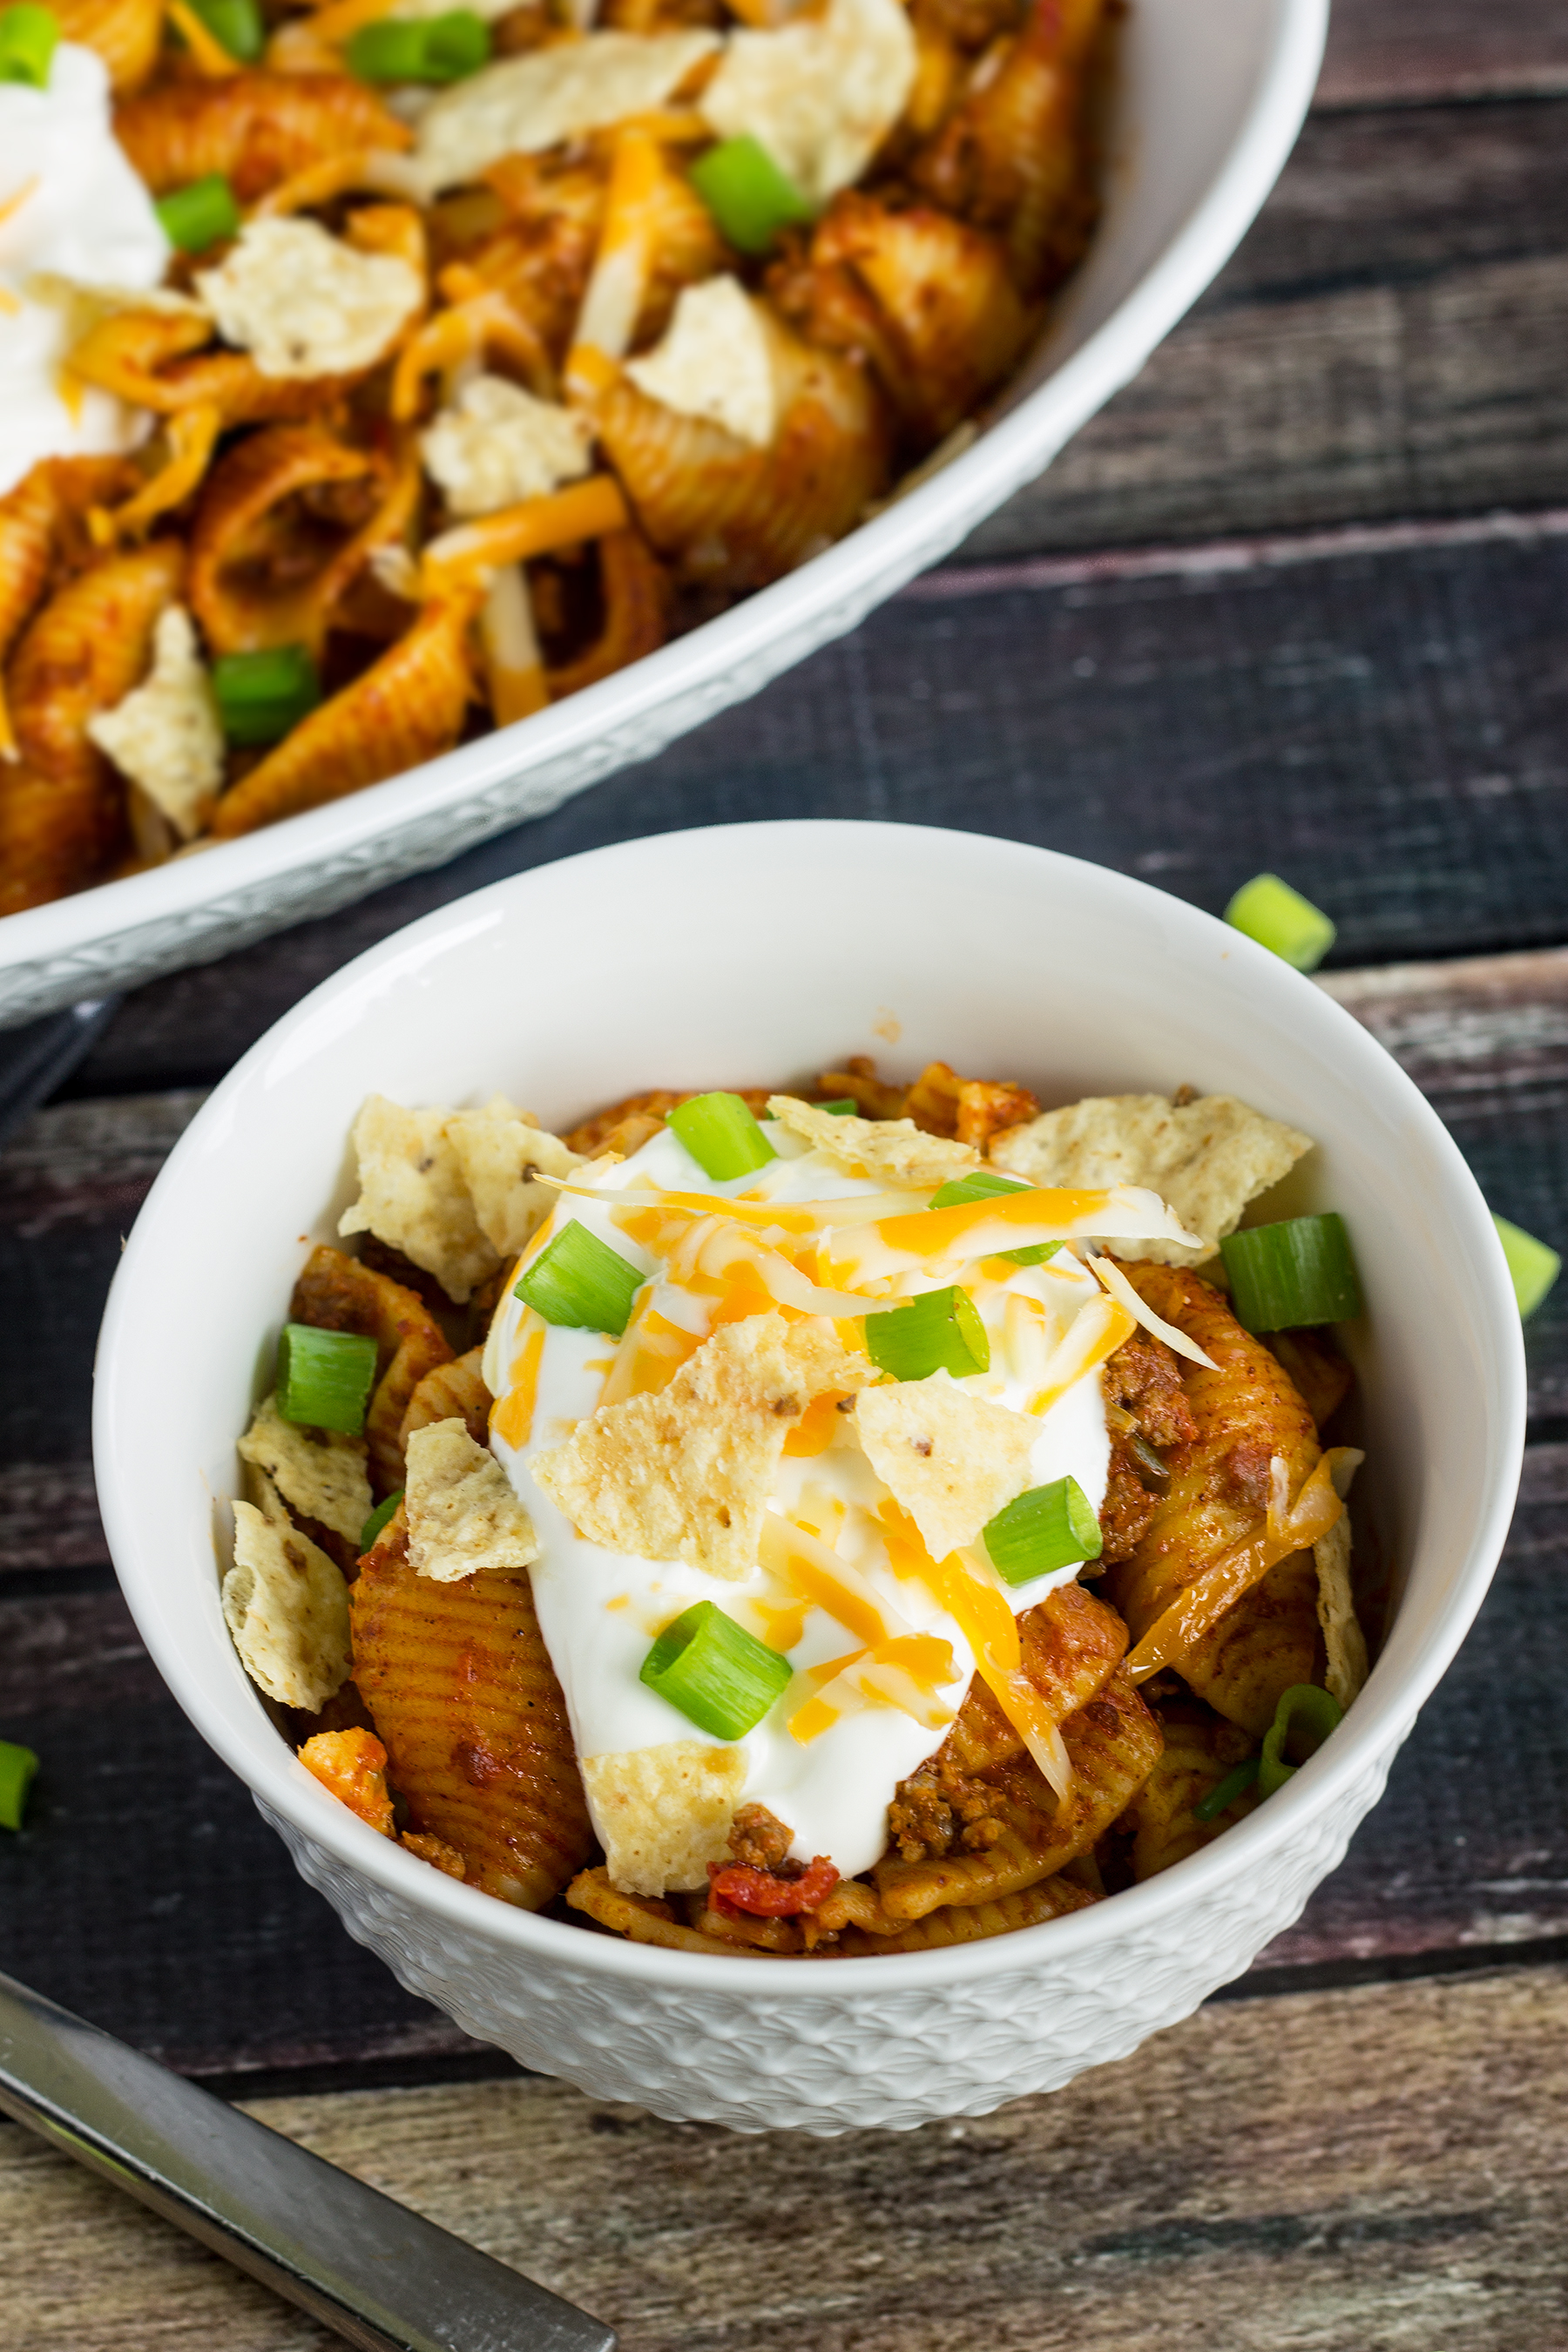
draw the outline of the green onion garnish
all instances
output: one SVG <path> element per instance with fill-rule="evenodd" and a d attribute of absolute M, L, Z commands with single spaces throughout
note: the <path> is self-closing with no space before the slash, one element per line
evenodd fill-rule
<path fill-rule="evenodd" d="M 767 250 L 782 228 L 812 221 L 815 212 L 790 178 L 755 138 L 747 133 L 712 146 L 689 167 L 689 179 L 728 242 L 744 254 L 760 255 Z"/>
<path fill-rule="evenodd" d="M 1493 1221 L 1504 1251 L 1521 1319 L 1527 1319 L 1542 1302 L 1557 1280 L 1563 1261 L 1557 1252 L 1494 1212 Z"/>
<path fill-rule="evenodd" d="M 369 1337 L 296 1323 L 285 1324 L 279 1338 L 277 1364 L 278 1411 L 283 1419 L 305 1425 L 351 1433 L 362 1432 L 377 1367 L 377 1343 Z"/>
<path fill-rule="evenodd" d="M 394 1516 L 403 1497 L 404 1489 L 400 1486 L 374 1508 L 363 1524 L 361 1533 L 359 1547 L 361 1556 L 368 1552 Z"/>
<path fill-rule="evenodd" d="M 984 1545 L 998 1574 L 1010 1585 L 1019 1586 L 1054 1570 L 1099 1557 L 1103 1544 L 1098 1517 L 1078 1481 L 1069 1475 L 1018 1496 L 988 1522 L 982 1532 Z"/>
<path fill-rule="evenodd" d="M 1359 1317 L 1364 1310 L 1356 1269 L 1342 1218 L 1335 1212 L 1241 1230 L 1221 1240 L 1220 1252 L 1230 1285 L 1232 1307 L 1243 1328 L 1254 1333 L 1321 1325 Z"/>
<path fill-rule="evenodd" d="M 1256 877 L 1235 894 L 1225 910 L 1225 920 L 1303 973 L 1314 971 L 1335 942 L 1336 928 L 1331 919 L 1279 877 L 1267 873 Z"/>
<path fill-rule="evenodd" d="M 944 1209 L 1006 1192 L 1031 1189 L 1022 1181 L 983 1169 L 943 1184 L 933 1196 L 930 1204 L 932 1210 Z M 1043 1263 L 1055 1255 L 1065 1244 L 1055 1242 L 997 1254 L 1007 1262 L 1027 1266 Z"/>
<path fill-rule="evenodd" d="M 763 1644 L 710 1601 L 703 1600 L 688 1608 L 658 1637 L 641 1666 L 639 1679 L 687 1716 L 701 1731 L 723 1739 L 740 1739 L 760 1721 L 791 1681 L 793 1670 L 784 1655 Z"/>
<path fill-rule="evenodd" d="M 198 253 L 237 233 L 242 216 L 228 179 L 216 173 L 169 193 L 155 201 L 154 209 L 170 243 L 182 251 Z"/>
<path fill-rule="evenodd" d="M 260 59 L 266 45 L 267 29 L 258 0 L 192 0 L 193 8 L 207 29 L 230 55 L 241 62 L 253 63 Z"/>
<path fill-rule="evenodd" d="M 492 45 L 489 26 L 471 10 L 458 9 L 430 18 L 409 20 L 384 18 L 361 26 L 348 42 L 345 54 L 351 70 L 363 79 L 374 82 L 446 83 L 471 75 L 489 60 Z"/>
<path fill-rule="evenodd" d="M 721 1181 L 743 1176 L 769 1163 L 778 1156 L 763 1136 L 755 1118 L 740 1096 L 718 1090 L 690 1098 L 669 1112 L 666 1123 L 711 1181 Z"/>
<path fill-rule="evenodd" d="M 634 1298 L 647 1277 L 614 1249 L 575 1220 L 568 1223 L 535 1258 L 516 1286 L 514 1295 L 534 1309 L 549 1324 L 599 1331 L 618 1338 L 625 1332 Z"/>
<path fill-rule="evenodd" d="M 1342 1719 L 1342 1708 L 1327 1690 L 1312 1685 L 1288 1687 L 1280 1698 L 1272 1725 L 1264 1737 L 1257 1782 L 1260 1796 L 1267 1799 L 1279 1791 L 1298 1768 L 1284 1761 L 1285 1743 L 1293 1732 L 1304 1735 L 1310 1743 L 1306 1753 L 1314 1754 Z"/>
<path fill-rule="evenodd" d="M 37 1771 L 39 1759 L 34 1751 L 15 1743 L 0 1740 L 0 1826 L 14 1832 L 21 1829 L 28 1792 Z"/>
<path fill-rule="evenodd" d="M 42 89 L 48 86 L 53 57 L 61 32 L 58 17 L 47 7 L 27 4 L 0 8 L 0 81 L 23 84 Z"/>
<path fill-rule="evenodd" d="M 1212 1822 L 1258 1780 L 1260 1759 L 1255 1756 L 1244 1759 L 1192 1807 L 1194 1819 L 1205 1823 Z"/>
<path fill-rule="evenodd" d="M 279 740 L 319 704 L 322 696 L 316 665 L 305 646 L 292 645 L 222 656 L 213 663 L 212 683 L 226 739 L 237 746 L 267 745 Z"/>
<path fill-rule="evenodd" d="M 859 1106 L 853 1097 L 837 1099 L 817 1104 L 814 1107 L 830 1115 L 837 1117 L 858 1115 Z"/>
<path fill-rule="evenodd" d="M 894 1308 L 868 1314 L 865 1324 L 867 1348 L 872 1360 L 897 1381 L 921 1381 L 942 1368 L 957 1379 L 988 1370 L 990 1362 L 989 1340 L 974 1302 L 960 1286 L 923 1293 Z"/>

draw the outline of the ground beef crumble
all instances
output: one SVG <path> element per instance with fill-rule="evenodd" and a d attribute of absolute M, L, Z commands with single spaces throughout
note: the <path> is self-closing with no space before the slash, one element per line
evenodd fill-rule
<path fill-rule="evenodd" d="M 794 1832 L 762 1805 L 751 1802 L 737 1809 L 728 1839 L 733 1863 L 787 1879 L 800 1876 L 805 1865 L 790 1860 L 789 1851 Z"/>
<path fill-rule="evenodd" d="M 1197 1427 L 1182 1385 L 1178 1359 L 1165 1343 L 1139 1330 L 1109 1359 L 1103 1381 L 1112 1423 L 1112 1443 L 1106 1493 L 1100 1514 L 1103 1548 L 1100 1566 L 1110 1566 L 1131 1557 L 1152 1524 L 1163 1489 L 1161 1450 L 1193 1441 Z M 1118 1414 L 1132 1426 L 1116 1427 Z"/>
<path fill-rule="evenodd" d="M 1005 1825 L 993 1811 L 997 1793 L 982 1783 L 967 1780 L 954 1766 L 944 1746 L 898 1787 L 889 1815 L 889 1840 L 905 1862 L 943 1858 L 956 1850 L 984 1851 L 995 1843 Z"/>

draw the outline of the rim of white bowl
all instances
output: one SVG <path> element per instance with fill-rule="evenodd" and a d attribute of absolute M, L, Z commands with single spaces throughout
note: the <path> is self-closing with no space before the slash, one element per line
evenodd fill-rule
<path fill-rule="evenodd" d="M 770 643 L 791 636 L 827 603 L 892 594 L 921 568 L 942 515 L 988 513 L 1034 474 L 1131 377 L 1224 266 L 1266 200 L 1296 140 L 1315 85 L 1327 31 L 1330 0 L 1280 0 L 1273 38 L 1252 105 L 1205 195 L 1131 292 L 1072 355 L 982 434 L 972 449 L 823 553 L 690 634 L 558 705 L 361 792 L 202 853 L 8 917 L 0 925 L 0 971 L 79 954 L 95 943 L 166 926 L 239 889 L 248 893 L 296 871 L 334 862 L 409 820 L 461 805 L 504 780 L 516 767 L 518 726 L 529 727 L 529 768 L 542 768 L 593 743 L 612 716 L 618 732 L 726 672 L 742 669 Z"/>
<path fill-rule="evenodd" d="M 166 1160 L 126 1242 L 101 1326 L 95 1372 L 94 1455 L 100 1507 L 117 1573 L 136 1624 L 167 1685 L 194 1726 L 258 1798 L 343 1864 L 406 1902 L 492 1944 L 595 1975 L 732 1994 L 748 1986 L 769 2000 L 842 2005 L 858 1985 L 869 1995 L 954 1984 L 1064 1959 L 1194 1904 L 1300 1836 L 1346 1788 L 1396 1747 L 1460 1645 L 1486 1593 L 1512 1516 L 1526 1430 L 1525 1359 L 1512 1284 L 1489 1212 L 1459 1149 L 1412 1079 L 1351 1013 L 1268 951 L 1195 907 L 1115 870 L 998 836 L 862 820 L 795 819 L 692 829 L 603 846 L 506 878 L 434 910 L 348 963 L 303 998 L 246 1054 L 209 1097 Z M 471 924 L 475 912 L 563 868 L 679 853 L 679 844 L 721 836 L 816 839 L 828 861 L 835 835 L 924 836 L 943 859 L 1036 861 L 1125 900 L 1131 919 L 1146 909 L 1197 947 L 1222 942 L 1237 975 L 1259 996 L 1284 993 L 1303 1030 L 1317 1029 L 1370 1087 L 1394 1097 L 1452 1187 L 1451 1208 L 1458 1248 L 1480 1269 L 1500 1391 L 1488 1401 L 1488 1480 L 1470 1544 L 1447 1603 L 1399 1676 L 1389 1674 L 1387 1650 L 1332 1739 L 1273 1798 L 1203 1850 L 1150 1880 L 1066 1916 L 957 1948 L 858 1958 L 840 1968 L 763 1966 L 759 1960 L 637 1945 L 515 1908 L 431 1869 L 362 1823 L 300 1766 L 251 1696 L 265 1742 L 243 1735 L 216 1694 L 190 1682 L 164 1645 L 156 1561 L 146 1559 L 124 1488 L 115 1419 L 113 1360 L 142 1316 L 142 1263 L 152 1253 L 155 1206 L 181 1183 L 183 1168 L 256 1068 L 331 1000 L 374 971 Z"/>

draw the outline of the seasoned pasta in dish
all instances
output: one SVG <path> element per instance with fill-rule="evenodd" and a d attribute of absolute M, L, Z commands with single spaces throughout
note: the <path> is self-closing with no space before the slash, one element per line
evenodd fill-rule
<path fill-rule="evenodd" d="M 933 1949 L 1050 1921 L 1184 1860 L 1279 1789 L 1352 1705 L 1368 1670 L 1346 1500 L 1362 1454 L 1334 1436 L 1354 1383 L 1331 1328 L 1362 1312 L 1350 1237 L 1334 1213 L 1269 1221 L 1258 1202 L 1311 1147 L 1310 1139 L 1227 1097 L 1105 1096 L 1046 1111 L 1020 1084 L 963 1079 L 940 1061 L 900 1087 L 859 1061 L 800 1092 L 644 1093 L 552 1136 L 504 1096 L 466 1110 L 366 1100 L 353 1133 L 360 1189 L 333 1244 L 312 1249 L 290 1298 L 273 1381 L 239 1447 L 247 1479 L 224 1605 L 242 1660 L 308 1769 L 374 1829 L 445 1873 L 508 1902 L 640 1942 L 700 1952 L 826 1959 Z"/>
<path fill-rule="evenodd" d="M 1095 108 L 1116 0 L 16 0 L 0 19 L 0 915 L 156 865 L 360 790 L 601 680 L 842 537 L 909 477 L 961 448 L 983 404 L 1016 368 L 1093 228 Z"/>

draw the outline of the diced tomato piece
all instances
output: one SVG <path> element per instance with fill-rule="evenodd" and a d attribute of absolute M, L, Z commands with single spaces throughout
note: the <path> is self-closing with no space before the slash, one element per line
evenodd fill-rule
<path fill-rule="evenodd" d="M 817 1908 L 838 1880 L 837 1869 L 826 1857 L 816 1856 L 800 1876 L 790 1880 L 744 1864 L 710 1864 L 710 1897 L 716 1909 L 765 1917 L 791 1916 Z"/>

